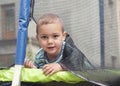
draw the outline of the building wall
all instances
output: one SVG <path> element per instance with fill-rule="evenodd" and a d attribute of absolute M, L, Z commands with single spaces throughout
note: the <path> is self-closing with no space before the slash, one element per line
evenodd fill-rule
<path fill-rule="evenodd" d="M 21 0 L 10 0 L 12 1 L 8 0 L 9 1 L 5 0 L 0 0 L 0 67 L 3 66 L 9 66 L 13 64 L 14 64 L 15 60 L 16 45 L 17 30 L 18 24 L 19 10 L 19 3 L 20 5 L 19 1 Z M 8 27 L 9 29 L 9 25 L 7 26 L 4 25 L 5 17 L 6 13 L 5 15 L 4 12 L 3 7 L 5 6 L 9 6 L 10 4 L 14 5 L 15 9 L 15 14 L 14 18 L 15 16 L 15 21 L 14 21 L 15 23 L 13 27 L 14 27 L 14 29 L 12 28 L 11 27 L 9 31 L 4 27 Z M 12 21 L 9 22 L 12 23 Z M 9 9 L 8 7 L 7 9 Z M 9 15 L 8 13 L 7 15 Z M 9 24 L 8 22 L 7 24 Z"/>
<path fill-rule="evenodd" d="M 119 39 L 120 41 L 119 34 L 119 30 L 118 32 L 119 28 L 119 25 L 120 27 L 118 20 L 119 20 L 119 16 L 117 16 L 118 12 L 117 9 L 120 9 L 116 6 L 120 5 L 117 3 L 117 0 L 105 0 L 105 10 L 104 12 L 105 16 L 104 14 L 105 18 L 105 32 L 104 30 L 105 34 L 105 45 L 104 43 L 105 47 L 105 60 L 106 66 L 111 67 L 115 67 L 115 68 L 120 66 L 119 59 L 120 61 L 120 57 L 119 53 L 120 55 L 119 48 L 120 50 L 119 46 L 120 48 Z"/>

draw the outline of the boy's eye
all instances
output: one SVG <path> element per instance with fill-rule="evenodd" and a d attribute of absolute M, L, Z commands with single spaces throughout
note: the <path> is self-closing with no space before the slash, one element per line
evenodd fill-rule
<path fill-rule="evenodd" d="M 47 39 L 49 37 L 45 36 L 41 36 L 41 39 Z"/>
<path fill-rule="evenodd" d="M 54 40 L 55 39 L 59 37 L 59 35 L 53 35 Z"/>

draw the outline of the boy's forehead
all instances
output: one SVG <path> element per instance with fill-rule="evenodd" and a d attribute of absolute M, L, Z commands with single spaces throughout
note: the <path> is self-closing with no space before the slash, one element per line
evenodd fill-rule
<path fill-rule="evenodd" d="M 62 27 L 60 23 L 52 23 L 48 24 L 44 24 L 42 25 L 38 28 L 38 32 L 45 32 L 43 31 L 49 32 L 47 31 L 52 32 L 63 32 L 63 31 Z"/>
<path fill-rule="evenodd" d="M 43 29 L 47 28 L 52 29 L 52 28 L 57 29 L 62 29 L 62 27 L 61 23 L 57 22 L 54 23 L 44 24 L 39 27 L 40 30 L 42 28 Z"/>

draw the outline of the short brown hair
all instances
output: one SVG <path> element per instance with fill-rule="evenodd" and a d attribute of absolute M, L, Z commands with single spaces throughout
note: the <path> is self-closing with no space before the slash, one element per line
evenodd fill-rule
<path fill-rule="evenodd" d="M 45 14 L 39 18 L 37 25 L 36 32 L 38 35 L 38 30 L 42 25 L 55 23 L 58 22 L 61 24 L 62 31 L 64 32 L 64 28 L 63 23 L 60 17 L 57 15 L 49 13 L 50 14 Z"/>

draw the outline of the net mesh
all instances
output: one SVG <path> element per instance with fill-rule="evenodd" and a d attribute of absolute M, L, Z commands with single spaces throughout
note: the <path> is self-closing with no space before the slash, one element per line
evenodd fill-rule
<path fill-rule="evenodd" d="M 91 0 L 85 0 L 87 1 L 82 0 L 76 1 L 78 0 L 72 0 L 69 2 L 65 0 L 56 0 L 58 1 L 53 0 L 49 1 L 50 0 L 43 1 L 45 0 L 35 0 L 34 13 L 34 18 L 37 22 L 39 18 L 42 15 L 46 13 L 54 13 L 60 16 L 63 20 L 65 29 L 71 36 L 77 46 L 86 56 L 96 67 L 101 67 L 102 63 L 106 67 L 115 68 L 119 68 L 120 66 L 120 48 L 120 35 L 119 31 L 120 25 L 119 16 L 120 18 L 120 13 L 119 0 L 117 1 L 109 0 L 105 0 L 104 3 L 100 3 L 98 0 L 94 0 L 90 1 Z M 0 21 L 0 60 L 1 58 L 0 66 L 11 65 L 9 64 L 14 63 L 15 55 L 17 29 L 18 25 L 19 9 L 19 4 L 20 2 L 15 0 L 11 1 L 8 2 L 4 0 L 4 1 L 1 0 L 0 7 Z M 28 49 L 27 54 L 29 57 L 35 53 L 36 53 L 39 48 L 39 46 L 35 38 L 36 33 L 35 30 L 36 25 L 34 21 L 30 21 L 34 23 L 31 24 L 33 25 L 29 24 L 28 36 L 29 40 L 28 41 L 28 45 L 30 49 Z M 101 20 L 101 13 L 103 16 L 103 20 Z M 104 4 L 102 6 L 103 8 L 100 7 L 100 4 Z M 101 25 L 103 21 L 103 28 Z"/>
<path fill-rule="evenodd" d="M 120 49 L 119 29 L 119 6 L 117 1 L 107 0 L 106 0 L 103 2 L 97 1 L 99 0 L 95 0 L 89 1 L 91 0 L 85 0 L 87 1 L 82 0 L 76 1 L 78 0 L 72 0 L 69 2 L 65 0 L 56 0 L 58 1 L 52 0 L 53 1 L 45 0 L 47 1 L 41 0 L 35 0 L 34 13 L 34 17 L 37 22 L 39 18 L 39 17 L 44 14 L 47 13 L 54 13 L 60 16 L 63 20 L 65 29 L 71 36 L 77 46 L 96 67 L 100 67 L 119 68 L 120 63 L 119 65 L 120 58 L 119 57 Z"/>
<path fill-rule="evenodd" d="M 119 69 L 120 67 L 120 5 L 119 7 L 120 1 L 118 0 L 69 0 L 71 1 L 63 0 L 35 0 L 34 7 L 34 11 L 33 15 L 34 19 L 31 20 L 29 25 L 28 32 L 28 40 L 27 45 L 26 58 L 33 58 L 34 56 L 37 52 L 40 47 L 36 39 L 36 25 L 35 21 L 37 22 L 40 16 L 41 16 L 46 13 L 54 13 L 58 15 L 62 18 L 64 24 L 65 30 L 69 33 L 76 45 L 85 55 L 92 64 L 97 68 L 102 68 Z M 10 1 L 6 0 L 0 0 L 0 67 L 7 67 L 13 64 L 14 64 L 16 52 L 16 45 L 17 33 L 19 14 L 19 6 L 20 1 L 18 0 L 14 0 Z"/>

